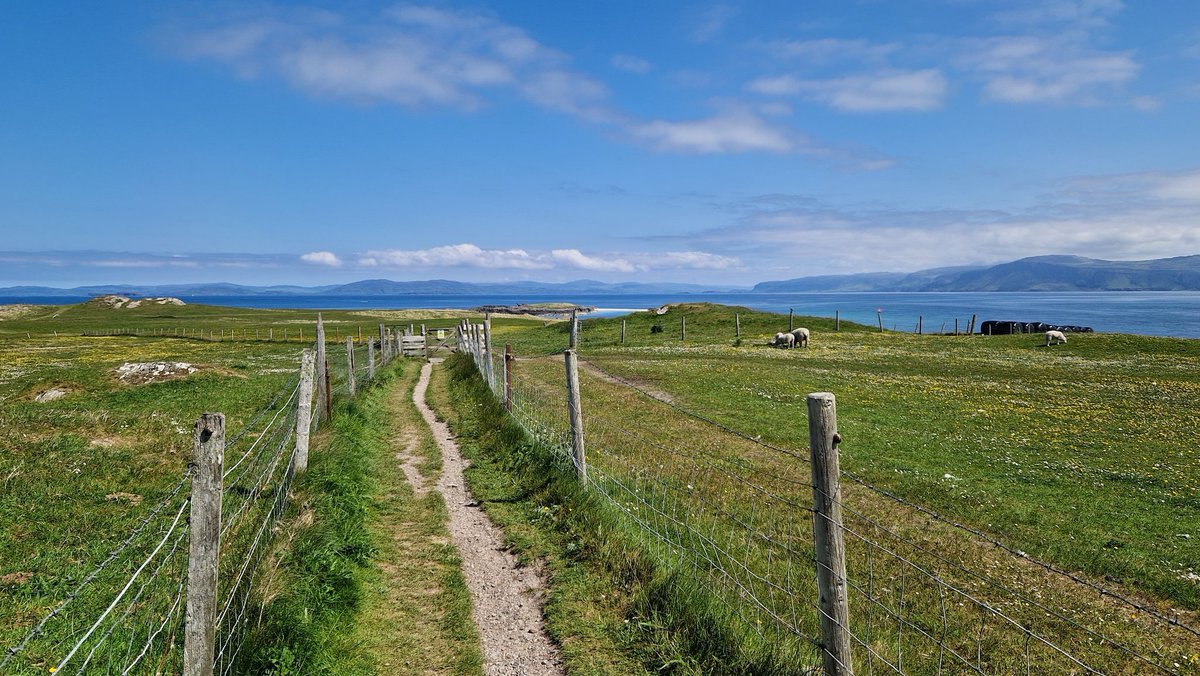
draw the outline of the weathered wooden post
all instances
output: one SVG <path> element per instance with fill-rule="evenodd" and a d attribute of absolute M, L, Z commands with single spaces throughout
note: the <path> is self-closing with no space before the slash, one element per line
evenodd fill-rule
<path fill-rule="evenodd" d="M 483 329 L 484 338 L 483 343 L 483 347 L 485 366 L 485 376 L 489 389 L 494 393 L 496 389 L 496 383 L 494 371 L 491 337 L 491 325 L 490 314 L 485 314 Z"/>
<path fill-rule="evenodd" d="M 325 346 L 325 336 L 322 317 L 319 312 L 316 327 L 316 376 L 317 402 L 317 419 L 319 424 L 324 416 L 328 417 L 330 393 L 328 389 L 328 365 Z"/>
<path fill-rule="evenodd" d="M 578 341 L 579 323 L 576 309 L 572 309 L 569 328 L 569 334 L 568 349 L 576 349 L 578 345 Z"/>
<path fill-rule="evenodd" d="M 368 337 L 367 342 L 368 364 L 368 379 L 373 380 L 375 376 L 376 364 L 376 360 L 374 344 L 374 340 L 372 337 Z"/>
<path fill-rule="evenodd" d="M 681 316 L 681 328 L 680 337 L 681 341 L 686 340 L 686 316 Z"/>
<path fill-rule="evenodd" d="M 841 439 L 837 429 L 835 396 L 829 392 L 810 393 L 807 398 L 808 408 L 812 482 L 814 499 L 814 534 L 824 669 L 826 676 L 852 675 L 852 670 L 844 538 L 841 504 L 839 448 Z"/>
<path fill-rule="evenodd" d="M 379 331 L 380 345 L 380 351 L 381 365 L 387 363 L 387 336 L 385 324 L 380 323 L 378 327 Z"/>
<path fill-rule="evenodd" d="M 580 401 L 580 392 L 578 375 L 577 352 L 573 349 L 568 349 L 564 352 L 566 372 L 568 407 L 573 457 L 577 475 L 581 483 L 586 484 L 587 480 L 586 459 L 584 440 L 583 420 Z"/>
<path fill-rule="evenodd" d="M 973 335 L 975 327 L 977 314 L 973 313 L 971 316 L 970 322 L 968 328 L 967 335 Z"/>
<path fill-rule="evenodd" d="M 427 336 L 427 329 L 425 324 L 421 324 L 421 336 Z"/>
<path fill-rule="evenodd" d="M 503 356 L 504 360 L 503 376 L 504 396 L 504 403 L 506 411 L 511 412 L 512 406 L 512 389 L 511 378 L 513 357 L 511 345 L 506 343 Z"/>
<path fill-rule="evenodd" d="M 194 428 L 193 447 L 193 474 L 189 523 L 190 531 L 183 670 L 184 676 L 212 676 L 214 665 L 218 574 L 220 543 L 223 461 L 225 441 L 225 416 L 221 413 L 206 413 L 201 415 Z"/>
<path fill-rule="evenodd" d="M 735 313 L 735 338 L 740 338 L 740 313 Z"/>
<path fill-rule="evenodd" d="M 923 316 L 919 314 L 917 326 L 917 331 L 918 335 L 923 335 Z"/>
<path fill-rule="evenodd" d="M 835 310 L 835 331 L 840 331 L 840 310 Z"/>
<path fill-rule="evenodd" d="M 296 430 L 296 445 L 293 469 L 296 474 L 301 474 L 305 472 L 307 467 L 313 406 L 314 375 L 316 359 L 314 350 L 304 349 L 301 355 L 301 369 L 297 405 Z"/>
<path fill-rule="evenodd" d="M 347 355 L 347 381 L 348 393 L 351 398 L 356 397 L 356 386 L 353 337 L 349 336 L 345 340 Z"/>
<path fill-rule="evenodd" d="M 882 310 L 877 308 L 877 319 L 879 327 L 879 331 L 882 333 L 884 330 L 882 320 Z"/>
<path fill-rule="evenodd" d="M 789 307 L 789 332 L 794 330 L 794 309 Z"/>
<path fill-rule="evenodd" d="M 956 316 L 955 320 L 955 324 L 954 335 L 957 336 L 959 335 L 959 320 Z"/>
<path fill-rule="evenodd" d="M 626 320 L 622 319 L 621 323 L 620 338 L 620 344 L 624 345 L 626 334 Z"/>

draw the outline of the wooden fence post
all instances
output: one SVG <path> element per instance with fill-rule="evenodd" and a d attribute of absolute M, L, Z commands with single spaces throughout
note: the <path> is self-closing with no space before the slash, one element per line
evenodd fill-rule
<path fill-rule="evenodd" d="M 879 331 L 882 333 L 884 331 L 882 319 L 882 309 L 877 309 L 877 319 L 879 327 Z"/>
<path fill-rule="evenodd" d="M 190 512 L 190 532 L 183 671 L 184 676 L 212 676 L 214 665 L 218 574 L 220 543 L 223 461 L 225 441 L 225 416 L 219 412 L 202 414 L 194 427 L 193 448 L 193 473 Z"/>
<path fill-rule="evenodd" d="M 316 379 L 317 401 L 317 419 L 319 424 L 328 411 L 330 395 L 328 387 L 328 365 L 325 346 L 325 335 L 322 316 L 318 313 L 316 328 Z"/>
<path fill-rule="evenodd" d="M 919 314 L 917 326 L 917 331 L 918 335 L 923 335 L 923 316 Z"/>
<path fill-rule="evenodd" d="M 301 356 L 301 371 L 297 405 L 296 432 L 296 450 L 292 468 L 297 475 L 305 472 L 307 467 L 310 438 L 310 430 L 313 411 L 313 395 L 314 375 L 316 359 L 314 349 L 303 349 Z"/>
<path fill-rule="evenodd" d="M 368 379 L 373 380 L 375 376 L 376 364 L 376 360 L 373 337 L 368 337 L 367 340 L 368 366 Z"/>
<path fill-rule="evenodd" d="M 681 332 L 680 337 L 681 341 L 686 341 L 686 316 L 681 316 Z"/>
<path fill-rule="evenodd" d="M 385 324 L 380 323 L 378 327 L 379 331 L 381 365 L 387 363 L 387 336 Z"/>
<path fill-rule="evenodd" d="M 578 345 L 578 340 L 579 322 L 576 309 L 572 309 L 569 328 L 569 334 L 568 349 L 576 349 Z"/>
<path fill-rule="evenodd" d="M 575 349 L 569 349 L 564 352 L 566 372 L 568 407 L 573 457 L 577 475 L 581 483 L 586 484 L 587 480 L 586 459 L 584 440 L 583 420 L 580 402 L 580 394 L 578 372 L 577 355 Z"/>
<path fill-rule="evenodd" d="M 735 313 L 735 338 L 740 338 L 740 313 Z"/>
<path fill-rule="evenodd" d="M 353 338 L 348 335 L 345 341 L 347 356 L 347 384 L 349 397 L 356 397 L 356 385 L 354 355 L 354 349 Z"/>
<path fill-rule="evenodd" d="M 959 335 L 959 320 L 956 316 L 955 320 L 955 324 L 954 335 L 957 336 Z"/>
<path fill-rule="evenodd" d="M 485 375 L 489 389 L 495 393 L 496 385 L 493 361 L 491 334 L 491 324 L 490 315 L 485 314 L 483 329 L 484 337 L 483 344 L 483 348 L 485 364 Z"/>
<path fill-rule="evenodd" d="M 967 332 L 969 336 L 974 334 L 977 314 L 973 313 L 970 320 Z"/>
<path fill-rule="evenodd" d="M 824 669 L 826 676 L 850 676 L 852 672 L 844 537 L 841 504 L 839 449 L 840 437 L 837 432 L 835 396 L 830 392 L 810 393 L 807 398 L 814 508 L 814 534 Z"/>
<path fill-rule="evenodd" d="M 512 404 L 512 389 L 511 378 L 513 357 L 511 345 L 506 343 L 504 350 L 503 384 L 504 388 L 504 403 L 506 411 L 511 412 Z"/>
<path fill-rule="evenodd" d="M 840 310 L 835 310 L 835 331 L 840 331 Z"/>
<path fill-rule="evenodd" d="M 620 344 L 624 345 L 626 334 L 626 320 L 622 319 L 621 323 L 620 340 Z"/>

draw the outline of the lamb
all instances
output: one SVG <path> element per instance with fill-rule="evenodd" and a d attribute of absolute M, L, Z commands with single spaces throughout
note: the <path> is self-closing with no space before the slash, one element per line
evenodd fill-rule
<path fill-rule="evenodd" d="M 1066 343 L 1067 339 L 1065 335 L 1062 331 L 1055 330 L 1045 331 L 1046 345 L 1047 346 L 1058 343 Z"/>
<path fill-rule="evenodd" d="M 794 348 L 796 337 L 791 333 L 777 333 L 771 344 L 774 346 L 782 348 Z"/>
<path fill-rule="evenodd" d="M 807 348 L 809 343 L 810 333 L 807 328 L 796 328 L 790 332 L 794 337 L 795 344 Z"/>

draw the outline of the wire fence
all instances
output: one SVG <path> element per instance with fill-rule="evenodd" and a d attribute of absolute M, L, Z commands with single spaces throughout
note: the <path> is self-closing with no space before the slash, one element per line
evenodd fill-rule
<path fill-rule="evenodd" d="M 0 657 L 0 673 L 81 673 L 92 671 L 117 674 L 182 673 L 188 587 L 190 512 L 195 465 L 190 464 L 179 479 L 81 580 Z M 217 596 L 215 621 L 214 672 L 222 674 L 236 673 L 242 642 L 262 598 L 255 594 L 263 579 L 263 564 L 271 551 L 280 520 L 286 511 L 296 470 L 297 417 L 302 407 L 313 405 L 301 399 L 303 373 L 298 373 L 236 432 L 226 437 L 223 450 Z M 353 372 L 358 390 L 367 386 L 375 373 L 399 353 L 392 351 L 380 354 L 377 340 L 374 349 L 367 344 L 353 345 L 353 371 L 344 349 L 340 360 L 327 344 L 331 393 L 343 399 Z M 375 372 L 368 368 L 370 348 L 378 357 Z M 315 430 L 319 419 L 313 415 L 309 431 Z"/>
<path fill-rule="evenodd" d="M 835 628 L 846 635 L 852 657 L 839 667 L 865 673 L 1200 673 L 1198 628 L 1146 601 L 1039 561 L 951 518 L 902 499 L 846 471 L 837 490 L 816 488 L 808 451 L 773 446 L 691 411 L 588 364 L 593 375 L 582 388 L 587 488 L 642 537 L 646 549 L 691 576 L 748 635 L 796 663 L 797 670 L 819 667 L 831 654 L 827 625 L 840 624 L 822 608 L 818 573 L 836 574 L 817 554 L 813 522 L 830 525 L 844 540 L 845 576 L 839 581 L 850 619 Z M 562 360 L 544 357 L 522 358 L 505 371 L 505 359 L 487 346 L 484 332 L 468 328 L 459 344 L 473 359 L 494 393 L 528 434 L 580 474 L 581 453 L 573 448 Z M 840 516 L 836 522 L 816 505 L 836 503 Z"/>

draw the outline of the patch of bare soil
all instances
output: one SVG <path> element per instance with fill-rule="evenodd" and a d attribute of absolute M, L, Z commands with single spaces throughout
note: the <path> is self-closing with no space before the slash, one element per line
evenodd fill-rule
<path fill-rule="evenodd" d="M 518 566 L 516 558 L 503 544 L 503 532 L 494 526 L 466 489 L 463 474 L 465 463 L 447 425 L 438 419 L 424 400 L 434 359 L 423 367 L 413 394 L 413 400 L 437 441 L 443 457 L 443 471 L 436 488 L 443 495 L 449 514 L 451 539 L 463 560 L 463 572 L 473 600 L 473 618 L 480 632 L 485 663 L 485 673 L 491 676 L 552 676 L 564 673 L 561 655 L 544 630 L 541 591 L 545 583 L 534 569 Z"/>
<path fill-rule="evenodd" d="M 641 390 L 658 400 L 667 403 L 674 403 L 674 399 L 670 394 L 647 385 L 641 382 L 629 379 L 623 380 L 615 377 L 602 370 L 601 368 L 591 363 L 584 360 L 580 360 L 579 364 L 585 371 L 607 382 L 623 386 L 628 386 L 631 384 Z"/>
<path fill-rule="evenodd" d="M 33 578 L 33 574 L 30 572 L 20 571 L 2 575 L 0 575 L 0 586 L 6 586 L 8 585 L 15 586 L 24 584 Z"/>
<path fill-rule="evenodd" d="M 112 502 L 126 502 L 133 506 L 141 505 L 144 496 L 123 492 L 115 492 L 106 495 L 105 500 Z"/>

